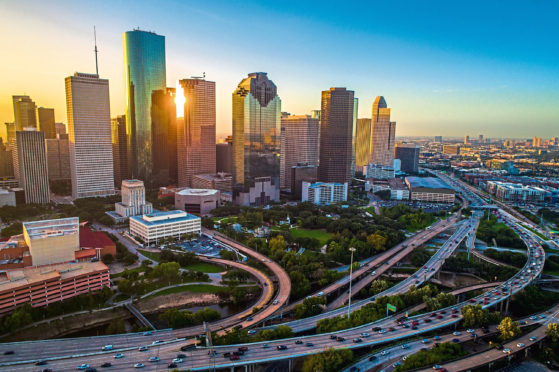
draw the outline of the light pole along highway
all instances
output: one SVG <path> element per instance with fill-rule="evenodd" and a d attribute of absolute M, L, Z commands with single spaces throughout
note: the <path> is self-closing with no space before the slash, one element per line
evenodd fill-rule
<path fill-rule="evenodd" d="M 351 297 L 352 283 L 353 255 L 356 250 L 354 247 L 350 247 L 349 250 L 351 251 L 350 268 L 349 287 L 349 295 L 348 314 L 348 320 L 350 319 L 351 315 Z"/>

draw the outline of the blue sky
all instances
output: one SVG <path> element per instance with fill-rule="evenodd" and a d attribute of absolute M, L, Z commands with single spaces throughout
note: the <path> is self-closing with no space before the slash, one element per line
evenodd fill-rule
<path fill-rule="evenodd" d="M 482 132 L 487 137 L 549 137 L 559 135 L 559 28 L 557 20 L 559 1 L 470 1 L 466 2 L 436 1 L 331 2 L 327 1 L 284 2 L 176 1 L 98 1 L 94 2 L 62 1 L 47 2 L 31 1 L 12 2 L 0 1 L 0 12 L 5 20 L 0 26 L 0 46 L 9 58 L 0 58 L 0 121 L 12 121 L 11 95 L 26 92 L 41 106 L 55 107 L 57 120 L 66 122 L 63 78 L 75 71 L 93 72 L 92 27 L 97 25 L 101 76 L 111 80 L 111 116 L 124 113 L 124 96 L 121 33 L 137 26 L 166 36 L 167 84 L 173 87 L 177 79 L 206 73 L 208 79 L 216 81 L 218 133 L 231 132 L 231 94 L 238 82 L 249 72 L 266 71 L 278 87 L 283 111 L 302 115 L 320 107 L 320 91 L 333 86 L 344 86 L 355 91 L 360 100 L 358 117 L 370 117 L 372 103 L 376 95 L 384 95 L 397 123 L 397 135 L 415 135 L 476 136 Z"/>

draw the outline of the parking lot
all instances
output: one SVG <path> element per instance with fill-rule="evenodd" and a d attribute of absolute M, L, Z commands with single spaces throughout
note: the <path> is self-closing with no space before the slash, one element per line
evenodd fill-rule
<path fill-rule="evenodd" d="M 212 257 L 219 257 L 219 253 L 222 249 L 226 249 L 226 247 L 220 243 L 203 235 L 202 235 L 195 240 L 178 243 L 176 245 L 181 247 L 182 250 L 192 252 L 198 255 L 202 255 Z"/>

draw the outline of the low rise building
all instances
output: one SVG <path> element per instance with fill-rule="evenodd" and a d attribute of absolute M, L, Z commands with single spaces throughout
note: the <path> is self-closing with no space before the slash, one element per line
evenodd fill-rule
<path fill-rule="evenodd" d="M 459 155 L 460 153 L 460 145 L 452 145 L 448 144 L 443 146 L 443 154 L 454 155 Z"/>
<path fill-rule="evenodd" d="M 225 192 L 231 192 L 232 188 L 232 175 L 228 173 L 219 173 L 215 174 L 202 174 L 193 176 L 192 183 L 192 188 L 205 189 L 213 189 Z"/>
<path fill-rule="evenodd" d="M 23 223 L 23 236 L 32 258 L 32 265 L 35 266 L 49 265 L 55 263 L 69 262 L 75 260 L 75 252 L 79 250 L 79 219 L 76 217 L 69 218 L 26 222 Z"/>
<path fill-rule="evenodd" d="M 432 177 L 413 177 L 406 177 L 405 181 L 410 191 L 410 199 L 416 201 L 439 203 L 454 203 L 455 195 L 455 190 L 439 179 Z"/>
<path fill-rule="evenodd" d="M 318 166 L 307 163 L 298 163 L 298 165 L 291 167 L 291 192 L 294 197 L 298 199 L 302 198 L 302 182 L 306 181 L 312 183 L 318 181 Z"/>
<path fill-rule="evenodd" d="M 139 216 L 132 216 L 129 220 L 129 224 L 130 234 L 143 240 L 146 245 L 156 243 L 160 240 L 169 237 L 174 237 L 179 240 L 187 234 L 201 234 L 201 218 L 183 211 L 177 210 L 171 211 L 155 211 L 151 214 Z"/>
<path fill-rule="evenodd" d="M 381 191 L 386 190 L 390 191 L 390 199 L 395 200 L 409 200 L 409 190 L 407 186 L 401 178 L 393 178 L 395 179 L 381 180 L 374 180 L 372 179 L 367 181 L 365 186 L 365 190 L 374 193 Z"/>
<path fill-rule="evenodd" d="M 76 259 L 79 261 L 90 259 L 102 259 L 104 256 L 109 255 L 116 257 L 116 244 L 109 238 L 105 232 L 101 231 L 92 231 L 89 227 L 83 226 L 80 229 L 80 234 L 79 238 L 80 242 L 80 252 L 75 252 Z"/>
<path fill-rule="evenodd" d="M 395 177 L 395 171 L 393 167 L 377 164 L 368 164 L 363 167 L 363 173 L 365 178 L 370 179 L 368 178 L 379 179 L 389 179 Z"/>
<path fill-rule="evenodd" d="M 109 271 L 108 267 L 101 262 L 83 262 L 81 263 L 51 265 L 47 267 L 18 269 L 0 272 L 0 314 L 6 314 L 27 303 L 34 307 L 40 307 L 71 298 L 78 295 L 97 291 L 110 286 Z"/>
<path fill-rule="evenodd" d="M 233 190 L 233 199 L 236 204 L 244 206 L 263 206 L 276 201 L 280 201 L 280 190 L 273 182 L 271 177 L 255 177 L 252 185 L 245 184 Z"/>
<path fill-rule="evenodd" d="M 14 191 L 7 189 L 0 188 L 0 207 L 5 206 L 16 206 L 16 195 Z"/>
<path fill-rule="evenodd" d="M 320 182 L 312 183 L 304 181 L 302 184 L 302 202 L 310 202 L 319 205 L 327 205 L 340 202 L 347 201 L 348 189 L 348 183 L 330 183 Z"/>
<path fill-rule="evenodd" d="M 122 201 L 118 203 L 115 203 L 115 212 L 118 216 L 126 218 L 132 216 L 144 214 L 150 214 L 153 210 L 152 204 L 145 201 L 145 189 L 143 181 L 133 179 L 131 180 L 123 180 L 121 190 Z"/>
<path fill-rule="evenodd" d="M 515 183 L 496 181 L 487 181 L 486 188 L 489 193 L 504 201 L 517 202 L 543 202 L 549 194 L 550 195 L 549 191 L 537 186 L 523 185 L 519 183 Z"/>
<path fill-rule="evenodd" d="M 181 210 L 191 213 L 194 213 L 200 215 L 206 215 L 210 213 L 210 211 L 216 208 L 220 205 L 220 191 L 213 189 L 204 189 L 186 188 L 175 193 L 175 208 Z"/>

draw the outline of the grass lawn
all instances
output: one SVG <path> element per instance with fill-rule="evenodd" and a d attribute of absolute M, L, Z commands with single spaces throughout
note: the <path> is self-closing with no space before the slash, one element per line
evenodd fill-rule
<path fill-rule="evenodd" d="M 320 241 L 320 244 L 323 245 L 327 243 L 327 242 L 331 237 L 330 233 L 327 232 L 323 230 L 310 230 L 298 228 L 295 228 L 290 230 L 291 235 L 295 238 L 304 238 L 302 237 L 314 238 Z"/>
<path fill-rule="evenodd" d="M 187 270 L 208 273 L 218 273 L 222 272 L 227 271 L 227 269 L 223 267 L 216 265 L 208 263 L 202 262 L 195 264 L 185 267 Z"/>
<path fill-rule="evenodd" d="M 113 303 L 115 303 L 129 299 L 130 297 L 127 295 L 120 293 L 113 299 Z"/>
<path fill-rule="evenodd" d="M 544 270 L 543 273 L 544 274 L 556 276 L 559 276 L 559 269 L 558 271 L 548 270 Z"/>
<path fill-rule="evenodd" d="M 524 224 L 522 224 L 522 226 L 535 234 L 542 239 L 546 241 L 549 239 L 543 235 L 535 230 L 529 226 Z"/>
<path fill-rule="evenodd" d="M 161 291 L 153 294 L 144 299 L 149 299 L 155 297 L 170 294 L 181 293 L 185 292 L 196 293 L 211 293 L 215 294 L 221 292 L 229 292 L 229 287 L 220 287 L 211 285 L 201 284 L 195 284 L 191 285 L 188 285 L 170 288 Z"/>
<path fill-rule="evenodd" d="M 123 276 L 123 274 L 128 273 L 136 272 L 140 273 L 145 271 L 145 268 L 143 267 L 135 267 L 137 268 L 128 269 L 118 273 L 110 275 L 113 279 L 116 278 Z"/>
<path fill-rule="evenodd" d="M 152 252 L 148 250 L 142 250 L 138 249 L 139 252 L 143 255 L 154 261 L 160 262 L 160 253 L 158 252 Z"/>

